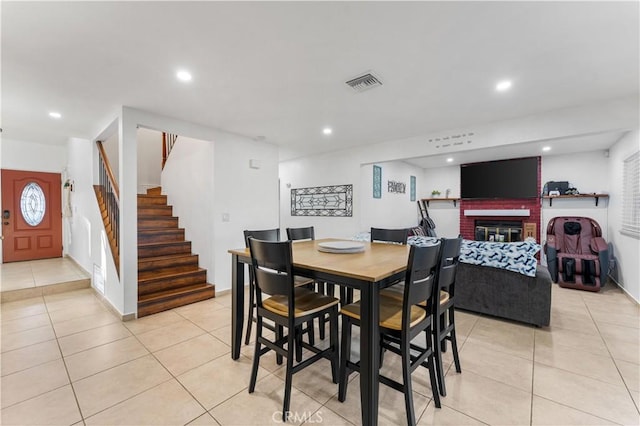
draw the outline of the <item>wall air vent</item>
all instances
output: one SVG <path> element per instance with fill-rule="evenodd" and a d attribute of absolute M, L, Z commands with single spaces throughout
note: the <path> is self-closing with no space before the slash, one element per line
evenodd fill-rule
<path fill-rule="evenodd" d="M 362 75 L 354 78 L 345 83 L 357 92 L 361 92 L 383 85 L 379 78 L 369 71 L 368 73 Z"/>

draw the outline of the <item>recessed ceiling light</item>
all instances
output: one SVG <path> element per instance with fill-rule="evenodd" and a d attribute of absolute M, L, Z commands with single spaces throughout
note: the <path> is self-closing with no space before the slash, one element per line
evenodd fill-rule
<path fill-rule="evenodd" d="M 192 80 L 192 76 L 190 72 L 183 70 L 179 70 L 176 75 L 178 79 L 184 82 L 187 82 Z"/>
<path fill-rule="evenodd" d="M 453 162 L 454 159 L 452 158 L 447 158 L 446 161 L 449 162 Z"/>
<path fill-rule="evenodd" d="M 550 151 L 551 149 L 551 147 L 550 146 L 546 146 L 542 148 L 542 151 Z"/>
<path fill-rule="evenodd" d="M 49 112 L 49 116 L 56 119 L 60 119 L 62 115 L 60 114 L 62 113 L 56 112 Z"/>
<path fill-rule="evenodd" d="M 504 80 L 496 84 L 496 90 L 499 91 L 505 91 L 511 88 L 512 84 L 512 82 L 508 80 Z"/>
<path fill-rule="evenodd" d="M 332 129 L 329 127 L 324 127 L 322 131 L 324 135 L 328 135 L 332 134 Z"/>

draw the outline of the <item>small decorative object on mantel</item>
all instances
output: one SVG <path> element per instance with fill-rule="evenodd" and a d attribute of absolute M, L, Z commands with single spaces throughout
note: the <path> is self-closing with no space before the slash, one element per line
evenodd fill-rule
<path fill-rule="evenodd" d="M 450 189 L 446 189 L 445 194 L 445 198 L 449 198 L 451 190 Z"/>
<path fill-rule="evenodd" d="M 406 183 L 393 181 L 388 181 L 388 192 L 393 193 L 403 194 L 406 193 Z"/>
<path fill-rule="evenodd" d="M 353 185 L 339 185 L 291 189 L 291 216 L 317 216 L 352 217 L 353 211 Z"/>
<path fill-rule="evenodd" d="M 434 197 L 439 197 L 441 194 L 442 193 L 438 190 L 434 190 L 431 192 L 431 196 Z"/>

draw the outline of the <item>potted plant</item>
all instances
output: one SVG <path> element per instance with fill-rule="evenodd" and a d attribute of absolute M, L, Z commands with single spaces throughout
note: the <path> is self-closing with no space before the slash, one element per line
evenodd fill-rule
<path fill-rule="evenodd" d="M 439 197 L 441 194 L 442 193 L 438 190 L 434 190 L 431 192 L 431 196 L 434 197 Z"/>

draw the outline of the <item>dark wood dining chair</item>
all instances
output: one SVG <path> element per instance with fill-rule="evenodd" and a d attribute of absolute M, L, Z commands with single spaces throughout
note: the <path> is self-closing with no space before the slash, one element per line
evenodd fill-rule
<path fill-rule="evenodd" d="M 256 284 L 257 322 L 257 335 L 249 389 L 249 393 L 253 393 L 255 389 L 260 358 L 273 349 L 279 357 L 286 357 L 285 388 L 282 415 L 283 422 L 287 420 L 290 404 L 293 375 L 322 358 L 330 359 L 332 371 L 332 379 L 335 384 L 338 380 L 339 355 L 338 332 L 338 308 L 339 300 L 333 297 L 320 294 L 306 288 L 295 287 L 292 260 L 292 241 L 270 242 L 249 238 L 249 243 Z M 322 349 L 303 342 L 301 337 L 305 323 L 312 326 L 313 319 L 318 318 L 328 314 L 330 323 L 330 343 L 328 348 Z M 263 321 L 266 317 L 276 324 L 275 340 L 269 340 L 263 334 Z M 296 359 L 303 347 L 315 354 L 304 360 L 294 364 L 294 355 Z M 287 334 L 283 335 L 286 327 Z"/>
<path fill-rule="evenodd" d="M 315 231 L 313 226 L 308 227 L 286 228 L 286 230 L 288 239 L 293 241 L 308 240 L 315 240 Z M 317 290 L 318 292 L 332 296 L 334 295 L 335 287 L 334 283 L 316 282 Z M 328 318 L 326 316 L 319 318 L 319 337 L 321 340 L 325 340 L 325 331 Z"/>
<path fill-rule="evenodd" d="M 387 242 L 403 244 L 407 244 L 408 235 L 410 230 L 408 228 L 396 229 L 392 229 L 376 228 L 372 227 L 370 231 L 371 237 L 371 242 Z"/>
<path fill-rule="evenodd" d="M 255 280 L 253 268 L 249 266 L 249 309 L 247 317 L 247 329 L 245 339 L 245 345 L 250 344 L 251 331 L 253 322 L 256 320 L 254 312 L 256 304 L 255 299 Z M 279 227 L 274 229 L 258 230 L 244 230 L 244 236 L 246 247 L 249 247 L 248 239 L 253 238 L 265 241 L 271 241 L 275 242 L 280 241 L 280 231 Z M 302 277 L 295 277 L 295 286 L 308 286 L 312 285 L 314 281 L 310 279 Z M 309 332 L 309 343 L 314 345 L 314 331 L 312 326 Z"/>
<path fill-rule="evenodd" d="M 433 317 L 438 300 L 436 294 L 436 275 L 440 244 L 424 247 L 412 246 L 409 254 L 402 301 L 381 295 L 379 309 L 379 324 L 381 336 L 381 347 L 402 357 L 402 384 L 381 374 L 379 378 L 380 382 L 394 389 L 404 393 L 407 421 L 409 425 L 415 425 L 416 421 L 414 409 L 411 373 L 420 366 L 428 368 L 435 407 L 441 408 L 436 375 L 434 351 L 432 340 Z M 360 302 L 341 307 L 342 324 L 339 392 L 338 397 L 341 402 L 345 402 L 349 374 L 353 371 L 359 371 L 359 365 L 350 361 L 352 325 L 360 325 Z M 426 344 L 423 348 L 411 342 L 419 335 L 423 335 Z"/>
<path fill-rule="evenodd" d="M 439 391 L 442 396 L 446 396 L 446 390 L 444 378 L 444 369 L 442 359 L 442 352 L 446 351 L 446 344 L 447 340 L 451 343 L 453 359 L 457 374 L 462 372 L 458 352 L 455 324 L 455 287 L 456 273 L 459 261 L 462 237 L 450 239 L 442 238 L 438 265 L 437 280 L 440 302 L 435 306 L 436 310 L 434 317 L 433 340 L 438 380 Z"/>

